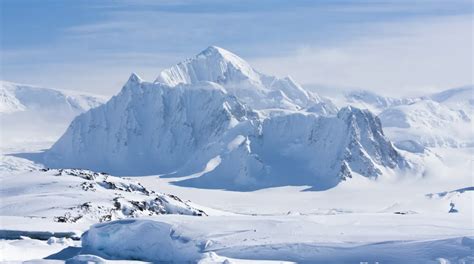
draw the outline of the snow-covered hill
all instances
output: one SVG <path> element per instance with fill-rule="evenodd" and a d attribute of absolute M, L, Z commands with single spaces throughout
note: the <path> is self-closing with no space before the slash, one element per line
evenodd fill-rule
<path fill-rule="evenodd" d="M 138 182 L 131 180 L 85 170 L 69 169 L 50 170 L 42 169 L 18 174 L 14 176 L 1 175 L 2 187 L 0 194 L 1 203 L 0 208 L 0 216 L 19 216 L 27 218 L 39 218 L 46 219 L 51 222 L 66 223 L 82 223 L 86 226 L 90 224 L 118 219 L 165 214 L 180 214 L 201 216 L 207 214 L 175 196 L 155 192 L 147 189 Z"/>
<path fill-rule="evenodd" d="M 0 123 L 2 127 L 1 136 L 2 140 L 0 146 L 2 149 L 14 147 L 18 143 L 24 143 L 25 141 L 36 142 L 54 142 L 63 133 L 73 118 L 79 114 L 105 102 L 105 98 L 99 96 L 87 95 L 74 92 L 58 90 L 8 82 L 4 81 L 0 81 Z"/>
<path fill-rule="evenodd" d="M 151 83 L 143 81 L 133 73 L 120 93 L 105 104 L 81 115 L 74 120 L 67 131 L 45 155 L 44 162 L 51 167 L 76 167 L 108 172 L 119 175 L 172 174 L 182 176 L 196 174 L 201 177 L 184 180 L 180 184 L 206 188 L 249 189 L 285 185 L 310 185 L 317 189 L 326 189 L 351 176 L 353 171 L 368 177 L 376 177 L 386 170 L 406 168 L 407 164 L 384 136 L 379 119 L 369 112 L 350 107 L 341 109 L 336 115 L 325 116 L 311 111 L 294 111 L 317 102 L 305 90 L 293 83 L 289 86 L 275 85 L 282 80 L 274 78 L 272 87 L 265 84 L 265 76 L 256 72 L 245 62 L 231 53 L 212 46 L 194 58 L 163 72 L 157 82 Z M 269 90 L 283 92 L 290 100 L 283 104 L 269 103 Z M 295 95 L 302 96 L 298 101 Z M 262 105 L 255 102 L 268 102 Z"/>

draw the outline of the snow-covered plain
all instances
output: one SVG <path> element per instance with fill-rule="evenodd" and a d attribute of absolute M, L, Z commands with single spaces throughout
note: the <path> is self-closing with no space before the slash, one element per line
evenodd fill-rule
<path fill-rule="evenodd" d="M 348 94 L 338 108 L 328 99 L 307 91 L 290 78 L 276 78 L 258 72 L 236 55 L 217 47 L 211 47 L 195 57 L 162 72 L 155 83 L 146 83 L 134 74 L 119 95 L 106 105 L 79 116 L 81 130 L 70 127 L 59 145 L 79 147 L 72 152 L 90 148 L 97 157 L 103 157 L 102 146 L 116 146 L 116 169 L 120 163 L 134 166 L 129 171 L 136 172 L 139 167 L 156 163 L 157 168 L 167 172 L 179 169 L 178 173 L 127 176 L 126 170 L 118 171 L 121 177 L 80 169 L 48 169 L 40 162 L 41 150 L 51 147 L 75 116 L 101 104 L 100 99 L 80 97 L 82 107 L 76 108 L 62 92 L 48 91 L 53 97 L 35 95 L 38 90 L 24 90 L 21 97 L 13 93 L 20 85 L 2 82 L 3 91 L 0 118 L 11 123 L 2 122 L 2 136 L 0 169 L 0 261 L 15 263 L 25 261 L 52 263 L 120 263 L 143 262 L 244 263 L 286 262 L 311 263 L 474 263 L 474 220 L 472 87 L 453 89 L 441 93 L 413 98 L 391 98 L 364 92 Z M 351 172 L 328 188 L 315 188 L 321 181 L 338 175 L 332 172 L 316 182 L 298 179 L 299 172 L 277 183 L 258 177 L 263 170 L 255 170 L 253 159 L 271 168 L 269 175 L 286 176 L 293 170 L 320 171 L 324 159 L 345 163 Z M 24 124 L 40 118 L 43 107 L 35 98 L 68 114 L 54 125 L 44 122 L 34 123 L 38 129 L 24 137 L 14 135 L 24 132 L 5 116 L 27 111 Z M 330 154 L 334 144 L 324 149 L 324 142 L 337 141 L 342 137 L 341 149 L 361 155 L 339 156 Z M 112 120 L 106 116 L 124 109 L 131 114 L 124 120 Z M 125 147 L 99 141 L 112 130 L 109 136 L 133 147 Z M 83 145 L 68 141 L 78 133 L 86 136 Z M 252 172 L 232 174 L 236 164 Z M 134 144 L 134 140 L 148 136 L 152 143 Z M 375 114 L 352 107 L 344 108 L 347 104 L 371 110 Z M 256 184 L 242 176 L 267 182 Z M 36 110 L 28 111 L 28 105 L 41 105 Z M 184 168 L 179 163 L 179 158 L 189 161 Z M 157 141 L 158 150 L 146 150 Z M 371 176 L 368 169 L 380 170 Z M 201 135 L 190 128 L 196 126 Z M 174 146 L 176 151 L 166 152 Z"/>

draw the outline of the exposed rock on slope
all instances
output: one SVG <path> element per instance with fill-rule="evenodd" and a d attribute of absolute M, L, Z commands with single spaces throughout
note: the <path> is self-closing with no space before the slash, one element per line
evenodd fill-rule
<path fill-rule="evenodd" d="M 38 171 L 33 171 L 15 175 L 15 177 L 5 177 L 2 181 L 2 203 L 0 207 L 0 214 L 7 215 L 13 210 L 16 214 L 28 217 L 36 217 L 47 218 L 57 222 L 100 222 L 118 219 L 165 214 L 178 214 L 202 216 L 207 214 L 173 195 L 158 193 L 148 190 L 139 183 L 132 180 L 86 170 L 70 169 L 43 169 Z"/>
<path fill-rule="evenodd" d="M 278 116 L 264 120 L 258 133 L 245 136 L 239 135 L 233 140 L 231 146 L 224 151 L 219 157 L 219 164 L 211 171 L 204 174 L 200 177 L 179 182 L 178 184 L 206 188 L 247 189 L 253 189 L 271 186 L 294 185 L 310 185 L 317 189 L 325 189 L 336 186 L 340 181 L 351 177 L 354 172 L 369 177 L 377 177 L 384 169 L 405 168 L 409 166 L 384 136 L 379 119 L 369 112 L 360 110 L 356 108 L 348 107 L 339 111 L 337 117 L 319 117 L 311 114 L 297 113 Z"/>

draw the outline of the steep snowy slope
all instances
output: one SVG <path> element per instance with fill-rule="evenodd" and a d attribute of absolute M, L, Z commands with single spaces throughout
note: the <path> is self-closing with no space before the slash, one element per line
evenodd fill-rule
<path fill-rule="evenodd" d="M 218 157 L 219 163 L 214 170 L 205 173 L 199 177 L 182 181 L 177 184 L 181 185 L 206 188 L 251 189 L 273 186 L 296 185 L 311 185 L 314 189 L 321 190 L 333 187 L 341 181 L 351 177 L 353 172 L 369 177 L 377 177 L 384 169 L 406 168 L 408 165 L 383 134 L 379 119 L 369 112 L 349 107 L 341 109 L 336 117 L 319 117 L 311 114 L 297 113 L 277 116 L 263 120 L 259 133 L 244 137 L 240 135 L 236 137 L 225 151 Z"/>
<path fill-rule="evenodd" d="M 354 108 L 343 108 L 336 116 L 326 117 L 306 112 L 277 111 L 275 115 L 263 115 L 250 109 L 218 84 L 213 82 L 201 82 L 169 86 L 160 82 L 152 83 L 145 82 L 133 74 L 121 92 L 107 103 L 77 117 L 66 132 L 45 155 L 44 160 L 47 166 L 86 168 L 121 175 L 172 174 L 184 176 L 199 173 L 199 178 L 185 180 L 179 184 L 203 187 L 243 190 L 292 184 L 313 186 L 318 189 L 330 188 L 351 175 L 352 170 L 368 177 L 376 177 L 385 169 L 406 168 L 406 163 L 384 136 L 379 120 L 372 113 Z"/>
<path fill-rule="evenodd" d="M 211 46 L 197 55 L 196 57 L 189 59 L 161 72 L 155 82 L 159 82 L 174 86 L 181 84 L 195 84 L 202 81 L 208 81 L 217 83 L 223 86 L 227 92 L 235 96 L 240 100 L 255 109 L 274 108 L 281 108 L 293 110 L 306 109 L 322 114 L 334 114 L 337 108 L 327 99 L 322 99 L 316 94 L 305 90 L 290 77 L 280 78 L 263 74 L 255 70 L 245 61 L 236 55 L 222 48 Z"/>
<path fill-rule="evenodd" d="M 2 127 L 1 136 L 1 143 L 0 147 L 5 148 L 13 147 L 17 142 L 34 141 L 52 142 L 59 138 L 73 118 L 79 114 L 105 102 L 105 99 L 97 96 L 87 95 L 66 91 L 62 91 L 8 82 L 4 81 L 0 81 L 0 123 Z"/>
<path fill-rule="evenodd" d="M 132 174 L 137 175 L 171 173 L 183 168 L 187 160 L 193 169 L 204 167 L 209 159 L 216 155 L 212 144 L 224 140 L 227 133 L 233 132 L 232 128 L 238 129 L 246 127 L 256 115 L 236 100 L 236 98 L 227 94 L 220 85 L 209 82 L 203 82 L 196 85 L 182 85 L 171 87 L 160 83 L 154 84 L 141 81 L 139 77 L 133 74 L 121 92 L 107 103 L 81 115 L 73 121 L 67 131 L 46 155 L 46 165 L 57 167 L 78 167 L 110 172 L 121 175 Z"/>

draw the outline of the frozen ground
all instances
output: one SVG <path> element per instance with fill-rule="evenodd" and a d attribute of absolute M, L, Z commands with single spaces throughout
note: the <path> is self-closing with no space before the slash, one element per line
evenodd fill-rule
<path fill-rule="evenodd" d="M 75 181 L 80 184 L 82 180 L 69 176 L 65 179 L 46 172 L 19 173 L 11 172 L 2 174 L 0 218 L 3 239 L 0 243 L 1 260 L 21 261 L 46 258 L 49 263 L 60 263 L 76 256 L 76 260 L 85 259 L 84 254 L 100 256 L 91 258 L 98 262 L 108 259 L 139 259 L 147 261 L 166 260 L 186 260 L 204 263 L 244 263 L 250 260 L 260 264 L 262 260 L 320 263 L 357 263 L 365 261 L 371 263 L 446 263 L 472 263 L 473 214 L 472 202 L 474 193 L 471 189 L 451 192 L 472 185 L 469 169 L 472 164 L 470 149 L 437 149 L 437 153 L 444 163 L 459 168 L 459 175 L 452 175 L 438 168 L 439 176 L 430 176 L 426 179 L 393 179 L 389 177 L 376 182 L 360 176 L 344 182 L 335 188 L 323 192 L 305 191 L 305 186 L 272 188 L 249 192 L 238 192 L 181 187 L 170 183 L 175 179 L 156 176 L 134 177 L 133 181 L 139 182 L 148 190 L 174 194 L 186 201 L 191 200 L 209 215 L 204 217 L 171 215 L 140 218 L 96 226 L 83 237 L 82 241 L 75 240 L 94 222 L 85 218 L 74 223 L 55 222 L 52 216 L 88 199 L 108 194 L 108 190 L 91 192 L 73 188 L 62 189 L 58 182 L 64 181 L 68 184 Z M 42 194 L 34 188 L 44 188 L 41 202 L 34 203 Z M 34 185 L 28 185 L 28 174 Z M 76 196 L 78 200 L 70 199 L 71 195 Z M 457 212 L 448 213 L 454 207 Z M 5 230 L 15 231 L 7 234 Z"/>

